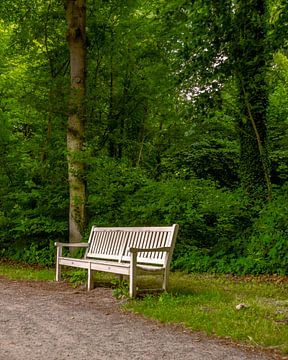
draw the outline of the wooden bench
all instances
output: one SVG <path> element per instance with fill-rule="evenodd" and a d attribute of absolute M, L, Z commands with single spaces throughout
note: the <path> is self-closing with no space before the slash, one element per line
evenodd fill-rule
<path fill-rule="evenodd" d="M 61 281 L 61 265 L 87 269 L 88 271 L 88 281 L 87 286 L 88 290 L 93 289 L 93 271 L 99 271 L 117 274 L 121 276 L 125 275 L 129 277 L 129 293 L 130 297 L 136 297 L 136 276 L 142 274 L 158 274 L 163 276 L 162 289 L 167 290 L 169 274 L 169 268 L 174 248 L 178 230 L 178 224 L 168 227 L 129 227 L 107 228 L 93 226 L 89 237 L 88 243 L 55 243 L 57 250 L 56 273 L 56 281 Z M 62 256 L 62 251 L 63 247 L 76 248 L 82 247 L 86 248 L 85 254 L 83 259 Z"/>

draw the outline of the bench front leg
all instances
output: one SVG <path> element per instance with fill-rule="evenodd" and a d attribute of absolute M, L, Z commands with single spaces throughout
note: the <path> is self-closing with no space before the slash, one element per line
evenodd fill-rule
<path fill-rule="evenodd" d="M 129 279 L 129 296 L 132 298 L 136 296 L 136 270 L 137 256 L 137 252 L 133 252 L 135 251 L 131 252 L 130 272 Z"/>
<path fill-rule="evenodd" d="M 61 281 L 61 266 L 59 262 L 59 258 L 62 257 L 62 246 L 60 245 L 57 246 L 57 250 L 56 267 L 56 279 L 54 280 L 59 281 Z"/>
<path fill-rule="evenodd" d="M 91 268 L 91 262 L 89 262 L 88 271 L 88 275 L 87 290 L 89 291 L 93 289 L 94 287 L 93 271 Z"/>
<path fill-rule="evenodd" d="M 163 278 L 162 290 L 166 292 L 168 289 L 169 273 L 168 269 L 166 268 L 165 267 Z"/>

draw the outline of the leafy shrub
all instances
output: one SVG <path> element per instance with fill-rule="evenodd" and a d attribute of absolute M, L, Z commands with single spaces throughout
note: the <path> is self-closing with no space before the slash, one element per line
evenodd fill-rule
<path fill-rule="evenodd" d="M 165 225 L 177 223 L 181 226 L 176 248 L 176 255 L 187 251 L 186 246 L 192 246 L 202 249 L 214 249 L 213 252 L 223 248 L 233 251 L 232 246 L 232 240 L 244 232 L 251 225 L 250 214 L 240 194 L 218 189 L 212 182 L 203 180 L 192 179 L 188 181 L 172 180 L 160 183 L 153 181 L 147 181 L 145 185 L 131 196 L 126 199 L 122 206 L 121 214 L 123 219 L 122 221 L 132 225 Z"/>
<path fill-rule="evenodd" d="M 288 220 L 287 215 L 288 205 L 288 192 L 287 194 L 288 183 L 276 196 L 274 200 L 267 204 L 260 213 L 259 219 L 256 220 L 253 227 L 253 232 L 247 247 L 247 255 L 261 263 L 265 263 L 266 265 L 263 272 L 266 272 L 282 274 L 288 274 Z"/>
<path fill-rule="evenodd" d="M 123 221 L 122 210 L 123 203 L 143 186 L 146 180 L 144 173 L 139 168 L 133 168 L 124 160 L 117 160 L 105 157 L 91 159 L 89 166 L 90 170 L 88 176 L 88 193 L 89 193 L 87 206 L 90 223 L 95 223 L 98 225 L 105 225 L 109 226 L 119 224 Z"/>
<path fill-rule="evenodd" d="M 43 266 L 53 266 L 55 263 L 55 249 L 54 242 L 52 241 L 47 245 L 49 246 L 41 247 L 36 243 L 32 243 L 29 247 L 24 247 L 19 245 L 12 248 L 3 249 L 1 256 L 12 259 L 18 261 L 24 262 L 28 264 L 37 264 Z"/>
<path fill-rule="evenodd" d="M 193 247 L 205 251 L 209 250 L 206 257 L 223 249 L 229 253 L 234 253 L 233 240 L 246 232 L 251 226 L 252 210 L 249 210 L 244 198 L 240 192 L 233 192 L 219 189 L 213 182 L 206 180 L 193 179 L 187 180 L 172 179 L 159 182 L 149 179 L 139 168 L 132 168 L 124 161 L 117 161 L 106 158 L 99 158 L 91 166 L 96 168 L 89 176 L 89 192 L 88 207 L 90 216 L 90 222 L 98 225 L 133 226 L 169 225 L 175 223 L 180 224 L 180 231 L 175 251 L 175 258 L 180 257 L 187 252 L 187 247 Z"/>
<path fill-rule="evenodd" d="M 275 199 L 266 205 L 259 213 L 255 213 L 254 222 L 250 226 L 250 230 L 245 232 L 240 235 L 235 232 L 236 237 L 231 237 L 231 246 L 224 246 L 223 239 L 219 241 L 218 247 L 211 248 L 204 251 L 196 247 L 186 247 L 179 257 L 174 260 L 173 264 L 173 268 L 183 270 L 189 272 L 209 272 L 243 274 L 271 274 L 288 275 L 288 225 L 287 212 L 288 196 L 285 186 L 275 197 Z"/>
<path fill-rule="evenodd" d="M 68 208 L 68 204 L 65 190 L 60 186 L 55 188 L 55 185 L 40 186 L 31 181 L 26 181 L 21 186 L 4 191 L 0 190 L 2 210 L 0 214 L 0 238 L 1 256 L 9 257 L 17 260 L 44 265 L 51 265 L 54 263 L 55 249 L 50 245 L 57 241 L 67 239 L 67 231 L 68 225 L 67 220 Z"/>
<path fill-rule="evenodd" d="M 74 287 L 85 284 L 87 281 L 87 271 L 84 269 L 80 269 L 74 268 L 72 271 L 66 272 L 62 274 L 62 277 L 70 282 L 73 286 Z"/>
<path fill-rule="evenodd" d="M 143 170 L 131 167 L 125 160 L 117 160 L 105 157 L 90 160 L 88 176 L 88 213 L 90 221 L 87 231 L 89 231 L 91 223 L 101 226 L 143 226 L 180 224 L 180 229 L 174 255 L 172 268 L 192 272 L 210 272 L 244 274 L 256 274 L 267 273 L 288 274 L 288 253 L 287 186 L 283 188 L 271 202 L 264 207 L 256 206 L 252 207 L 240 191 L 220 189 L 212 181 L 196 179 L 183 180 L 172 178 L 158 182 L 149 178 Z M 33 183 L 27 183 L 26 187 L 2 196 L 3 209 L 0 213 L 0 222 L 1 256 L 11 257 L 18 260 L 45 265 L 53 265 L 55 256 L 54 241 L 64 240 L 67 235 L 67 199 L 64 192 L 60 192 L 48 199 L 45 190 Z"/>
<path fill-rule="evenodd" d="M 190 251 L 183 255 L 178 256 L 172 263 L 171 269 L 174 270 L 180 269 L 180 270 L 188 273 L 192 272 L 199 273 L 207 272 L 211 272 L 212 262 L 208 252 L 204 250 L 199 249 L 195 247 L 194 248 L 190 248 Z"/>
<path fill-rule="evenodd" d="M 166 157 L 163 160 L 162 168 L 164 177 L 171 172 L 176 174 L 177 178 L 188 179 L 195 177 L 208 180 L 214 181 L 220 184 L 220 186 L 232 188 L 239 185 L 238 172 L 237 173 L 238 164 L 237 159 L 238 159 L 236 146 L 231 140 L 228 145 L 228 140 L 216 139 L 205 140 L 199 141 L 199 139 L 182 150 L 177 149 Z"/>

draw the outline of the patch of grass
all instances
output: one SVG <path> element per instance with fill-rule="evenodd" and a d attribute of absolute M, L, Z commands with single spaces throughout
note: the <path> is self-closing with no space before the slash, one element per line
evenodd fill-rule
<path fill-rule="evenodd" d="M 62 271 L 61 275 L 63 280 L 66 280 L 72 284 L 75 288 L 81 285 L 84 285 L 87 281 L 87 270 L 83 269 L 73 268 L 74 269 L 69 268 L 71 269 Z"/>
<path fill-rule="evenodd" d="M 113 279 L 111 282 L 114 287 L 113 294 L 113 296 L 117 299 L 128 298 L 129 294 L 129 286 L 128 281 L 116 279 Z"/>
<path fill-rule="evenodd" d="M 26 264 L 22 262 L 13 261 L 0 258 L 0 275 L 12 280 L 20 280 L 51 281 L 55 280 L 55 268 L 49 268 L 41 266 L 35 265 Z M 70 283 L 75 287 L 86 284 L 87 280 L 87 271 L 83 269 L 80 269 L 68 267 L 62 267 L 62 279 L 66 280 Z M 103 273 L 94 273 L 95 286 L 111 286 L 111 284 L 116 286 L 115 277 L 113 274 Z"/>
<path fill-rule="evenodd" d="M 87 270 L 83 269 L 74 268 L 68 267 L 63 266 L 61 274 L 62 274 L 62 279 L 67 281 L 72 284 L 73 287 L 77 287 L 81 285 L 85 285 L 86 287 L 87 281 Z M 117 285 L 120 285 L 120 282 L 115 279 L 115 275 L 114 275 L 110 273 L 98 272 L 94 272 L 93 276 L 95 287 L 108 287 L 112 285 L 113 287 L 117 287 Z"/>
<path fill-rule="evenodd" d="M 245 282 L 243 279 L 204 275 L 186 275 L 182 273 L 173 273 L 170 279 L 170 292 L 155 296 L 148 295 L 141 299 L 135 299 L 126 304 L 127 308 L 136 313 L 140 313 L 164 323 L 176 323 L 181 324 L 194 331 L 203 331 L 209 335 L 215 335 L 221 337 L 228 337 L 237 341 L 279 350 L 283 353 L 288 353 L 288 283 L 274 283 L 260 282 L 255 278 Z M 236 306 L 241 303 L 248 306 L 236 311 Z"/>
<path fill-rule="evenodd" d="M 44 281 L 51 280 L 55 279 L 55 269 L 46 268 L 42 267 L 27 265 L 23 263 L 3 260 L 0 259 L 0 276 L 4 276 L 9 279 L 14 280 L 27 280 Z"/>

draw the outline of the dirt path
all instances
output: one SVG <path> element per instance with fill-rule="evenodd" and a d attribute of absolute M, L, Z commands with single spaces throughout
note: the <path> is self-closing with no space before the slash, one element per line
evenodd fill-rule
<path fill-rule="evenodd" d="M 274 359 L 274 355 L 246 349 L 220 341 L 195 334 L 191 334 L 178 327 L 164 326 L 138 316 L 121 312 L 119 308 L 119 303 L 112 296 L 110 289 L 98 288 L 90 292 L 72 289 L 63 283 L 19 282 L 10 281 L 0 278 L 0 360 L 48 360 L 75 359 L 79 360 L 132 359 L 201 360 L 223 359 L 232 360 L 263 360 Z"/>

